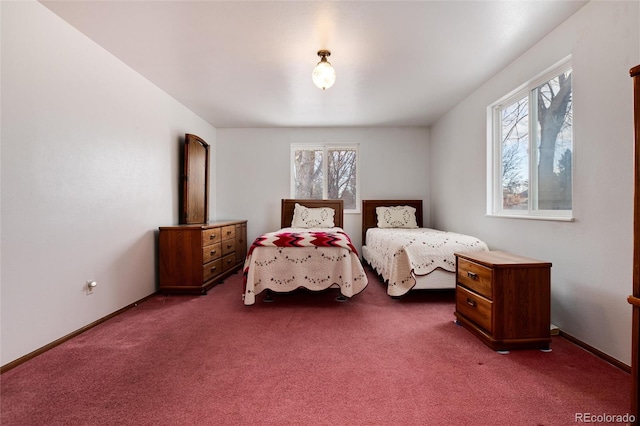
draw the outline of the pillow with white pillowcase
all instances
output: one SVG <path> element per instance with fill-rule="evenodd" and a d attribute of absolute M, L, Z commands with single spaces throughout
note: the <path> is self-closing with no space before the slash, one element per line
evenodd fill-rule
<path fill-rule="evenodd" d="M 380 228 L 418 228 L 416 217 L 416 208 L 409 206 L 389 206 L 387 207 L 376 207 L 377 221 L 377 226 Z"/>
<path fill-rule="evenodd" d="M 295 205 L 292 223 L 292 228 L 331 228 L 335 226 L 334 222 L 335 210 L 332 208 L 327 207 L 315 208 L 309 208 L 296 203 Z"/>

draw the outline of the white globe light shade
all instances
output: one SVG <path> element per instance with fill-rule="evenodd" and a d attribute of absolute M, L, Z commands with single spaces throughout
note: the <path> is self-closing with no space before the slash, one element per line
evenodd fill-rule
<path fill-rule="evenodd" d="M 335 71 L 331 64 L 323 58 L 314 69 L 312 73 L 312 79 L 315 85 L 323 90 L 331 87 L 335 83 L 336 75 Z"/>

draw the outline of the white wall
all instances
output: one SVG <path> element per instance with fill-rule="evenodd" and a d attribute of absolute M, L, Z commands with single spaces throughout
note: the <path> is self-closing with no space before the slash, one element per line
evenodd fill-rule
<path fill-rule="evenodd" d="M 45 345 L 154 292 L 156 287 L 156 231 L 158 226 L 174 224 L 178 221 L 179 146 L 186 132 L 198 134 L 215 147 L 216 130 L 37 2 L 1 2 L 1 82 L 2 86 L 1 173 L 1 230 L 2 234 L 1 267 L 1 361 L 2 365 Z M 88 279 L 99 283 L 93 295 L 87 297 L 83 287 Z"/>
<path fill-rule="evenodd" d="M 631 334 L 631 309 L 625 300 L 632 290 L 632 242 L 633 152 L 632 87 L 628 69 L 640 63 L 639 2 L 608 2 L 592 1 L 535 46 L 484 85 L 435 124 L 431 130 L 431 163 L 432 219 L 437 227 L 473 234 L 483 238 L 492 249 L 501 249 L 552 262 L 552 321 L 564 331 L 626 364 L 630 364 Z M 573 54 L 573 75 L 575 150 L 574 161 L 574 213 L 577 221 L 570 223 L 486 217 L 486 106 L 569 54 Z"/>
<path fill-rule="evenodd" d="M 249 243 L 262 233 L 277 230 L 280 226 L 280 199 L 290 197 L 290 149 L 292 143 L 359 143 L 360 188 L 362 199 L 423 199 L 427 210 L 429 195 L 429 132 L 427 128 L 271 128 L 237 129 L 217 128 L 216 184 L 217 198 L 216 212 L 219 219 L 248 219 L 248 237 Z M 361 214 L 345 214 L 345 230 L 359 249 L 361 243 Z M 429 223 L 430 217 L 425 213 L 425 222 Z"/>

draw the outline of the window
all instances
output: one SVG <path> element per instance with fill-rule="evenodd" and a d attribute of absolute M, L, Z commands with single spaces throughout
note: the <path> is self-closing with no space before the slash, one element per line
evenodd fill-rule
<path fill-rule="evenodd" d="M 572 112 L 572 69 L 568 59 L 488 108 L 488 114 L 491 121 L 489 136 L 488 170 L 490 174 L 488 195 L 488 215 L 564 220 L 572 220 L 573 147 Z"/>
<path fill-rule="evenodd" d="M 359 212 L 359 201 L 357 168 L 358 158 L 358 145 L 354 144 L 340 145 L 312 145 L 292 144 L 291 151 L 292 174 L 291 183 L 291 198 L 314 199 L 344 199 L 344 211 Z"/>

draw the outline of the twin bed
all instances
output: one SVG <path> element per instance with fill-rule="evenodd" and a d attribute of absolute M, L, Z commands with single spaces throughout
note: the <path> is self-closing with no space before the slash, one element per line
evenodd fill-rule
<path fill-rule="evenodd" d="M 387 295 L 397 297 L 404 295 L 411 290 L 426 289 L 453 289 L 456 285 L 456 262 L 454 253 L 462 252 L 485 251 L 489 249 L 484 242 L 472 236 L 432 229 L 423 227 L 423 217 L 422 200 L 364 200 L 363 204 L 362 219 L 362 251 L 363 259 L 382 279 L 387 285 Z"/>
<path fill-rule="evenodd" d="M 368 283 L 367 277 L 359 258 L 358 252 L 343 229 L 343 200 L 301 200 L 283 199 L 281 213 L 281 229 L 261 236 L 255 240 L 249 249 L 243 270 L 245 283 L 243 297 L 245 305 L 255 304 L 256 295 L 267 290 L 265 301 L 271 301 L 270 292 L 289 292 L 302 288 L 314 291 L 319 291 L 334 287 L 339 288 L 341 295 L 337 300 L 344 301 L 362 291 Z"/>
<path fill-rule="evenodd" d="M 344 301 L 361 292 L 367 285 L 368 281 L 357 251 L 343 228 L 343 200 L 306 200 L 282 199 L 281 229 L 263 235 L 256 239 L 249 249 L 244 267 L 244 286 L 243 299 L 245 305 L 255 304 L 256 295 L 266 290 L 266 301 L 271 301 L 270 292 L 290 292 L 300 288 L 317 291 L 334 287 L 339 288 L 341 295 L 336 300 Z M 373 269 L 387 285 L 387 295 L 397 298 L 414 289 L 440 289 L 455 288 L 455 252 L 484 251 L 489 249 L 484 242 L 472 236 L 423 228 L 422 200 L 364 200 L 362 215 L 362 260 Z"/>

